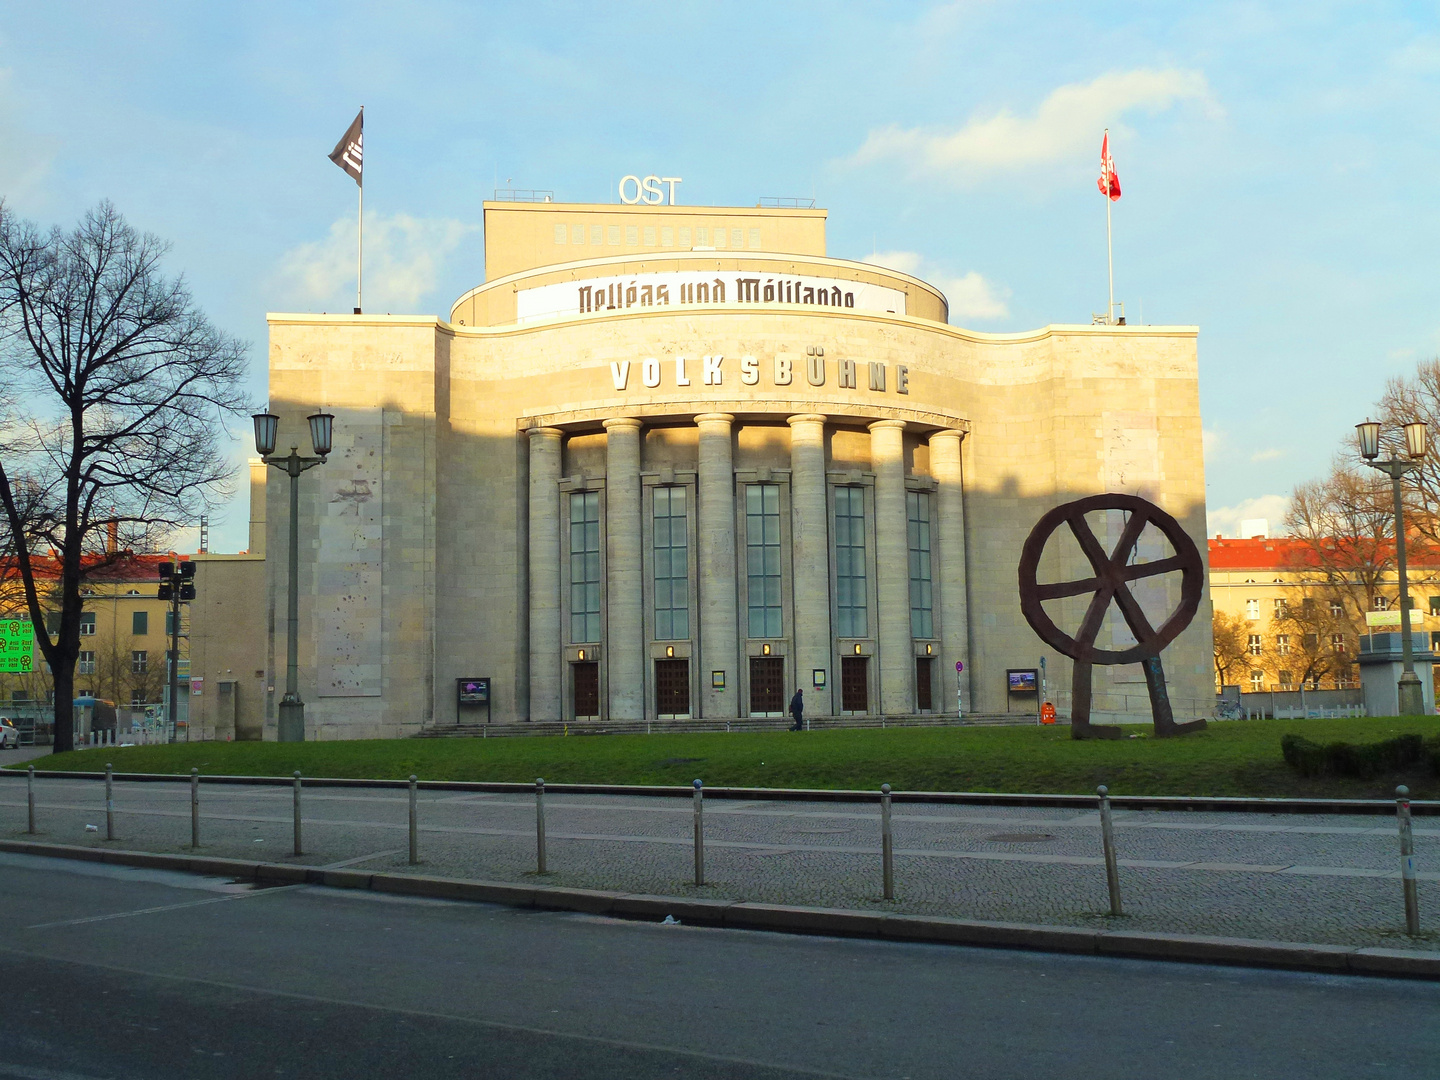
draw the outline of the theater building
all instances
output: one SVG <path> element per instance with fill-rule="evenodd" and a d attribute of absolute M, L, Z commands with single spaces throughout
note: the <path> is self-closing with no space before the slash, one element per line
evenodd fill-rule
<path fill-rule="evenodd" d="M 281 416 L 281 448 L 309 449 L 304 417 L 321 406 L 336 414 L 333 455 L 300 479 L 300 671 L 309 738 L 371 737 L 472 722 L 692 720 L 781 715 L 798 687 L 810 716 L 906 717 L 1034 712 L 1037 696 L 1009 677 L 1046 662 L 1047 688 L 1064 715 L 1069 667 L 1023 622 L 1015 574 L 1020 545 L 1037 518 L 1057 503 L 1107 490 L 1156 499 L 1205 547 L 1195 327 L 1053 325 L 1022 334 L 982 334 L 949 325 L 946 299 L 932 284 L 878 266 L 826 256 L 824 209 L 485 202 L 485 283 L 458 298 L 448 315 L 270 314 L 270 407 Z M 288 480 L 272 471 L 264 496 L 271 671 L 284 673 Z M 1177 717 L 1212 703 L 1208 605 L 1165 655 Z M 1096 717 L 1149 712 L 1139 667 L 1096 671 Z M 1049 556 L 1046 572 L 1086 577 L 1078 550 Z M 488 702 L 459 700 L 460 680 L 488 680 Z M 1147 603 L 1162 608 L 1176 585 L 1157 577 Z M 1076 625 L 1087 597 L 1055 602 Z"/>

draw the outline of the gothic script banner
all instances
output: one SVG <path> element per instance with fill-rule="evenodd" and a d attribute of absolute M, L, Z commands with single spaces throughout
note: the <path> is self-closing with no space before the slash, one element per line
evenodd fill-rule
<path fill-rule="evenodd" d="M 818 277 L 761 275 L 743 271 L 675 271 L 554 283 L 517 292 L 517 320 L 596 314 L 651 307 L 669 308 L 702 305 L 748 306 L 792 306 L 854 310 L 899 314 L 906 314 L 906 294 L 898 290 L 863 282 Z"/>

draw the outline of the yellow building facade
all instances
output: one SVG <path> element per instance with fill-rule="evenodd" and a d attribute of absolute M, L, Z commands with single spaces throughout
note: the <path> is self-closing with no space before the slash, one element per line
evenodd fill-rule
<path fill-rule="evenodd" d="M 279 452 L 308 445 L 304 416 L 322 407 L 336 415 L 331 459 L 300 478 L 300 659 L 308 738 L 380 737 L 469 722 L 720 719 L 782 715 L 799 688 L 809 717 L 1001 714 L 1035 708 L 1009 691 L 1008 670 L 1047 667 L 1051 695 L 1065 712 L 1069 664 L 1038 640 L 1020 615 L 1016 574 L 1020 546 L 1032 525 L 1056 503 L 1109 490 L 1159 501 L 1203 547 L 1204 494 L 1195 327 L 1054 325 L 1020 334 L 981 334 L 950 326 L 945 296 L 917 277 L 826 255 L 824 210 L 485 203 L 487 282 L 459 297 L 448 316 L 270 314 L 270 409 L 281 417 Z M 1212 704 L 1209 605 L 1165 655 L 1177 715 L 1207 715 Z M 1095 717 L 1139 720 L 1149 709 L 1139 666 L 1097 671 Z M 286 562 L 267 559 L 268 670 L 284 672 Z M 265 484 L 265 550 L 276 557 L 288 544 L 288 480 Z M 1047 574 L 1086 577 L 1078 550 L 1047 557 Z M 461 683 L 488 680 L 488 710 L 458 699 Z M 1078 625 L 1084 597 L 1056 602 L 1057 615 Z M 1178 596 L 1177 583 L 1159 584 L 1157 609 Z"/>
<path fill-rule="evenodd" d="M 1275 692 L 1306 689 L 1359 689 L 1358 660 L 1361 637 L 1370 631 L 1399 631 L 1399 576 L 1387 552 L 1382 552 L 1383 566 L 1341 575 L 1319 568 L 1307 543 L 1292 538 L 1259 536 L 1248 538 L 1214 538 L 1208 542 L 1210 591 L 1215 616 L 1234 620 L 1241 625 L 1243 655 L 1224 676 L 1227 684 L 1240 686 L 1243 692 Z M 1440 568 L 1434 556 L 1423 548 L 1412 555 L 1408 571 L 1412 632 L 1429 632 L 1432 649 L 1440 646 Z M 1332 585 L 1337 576 L 1349 579 Z"/>

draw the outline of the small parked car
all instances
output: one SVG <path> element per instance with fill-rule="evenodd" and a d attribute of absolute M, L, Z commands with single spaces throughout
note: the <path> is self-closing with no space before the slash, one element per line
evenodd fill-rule
<path fill-rule="evenodd" d="M 5 717 L 0 717 L 0 749 L 7 748 L 17 748 L 20 744 L 20 737 L 19 732 L 13 721 Z"/>

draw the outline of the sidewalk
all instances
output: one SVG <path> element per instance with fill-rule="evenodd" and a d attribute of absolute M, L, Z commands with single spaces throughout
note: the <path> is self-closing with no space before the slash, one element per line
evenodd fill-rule
<path fill-rule="evenodd" d="M 1110 918 L 1096 812 L 1089 810 L 897 804 L 894 813 L 896 900 L 881 899 L 878 805 L 711 800 L 705 806 L 706 886 L 693 885 L 692 805 L 689 799 L 547 794 L 547 876 L 536 879 L 535 799 L 526 795 L 424 791 L 419 794 L 420 867 L 408 866 L 408 799 L 405 790 L 310 788 L 303 791 L 304 856 L 294 858 L 290 788 L 202 785 L 202 846 L 196 854 L 260 862 L 352 867 L 372 872 L 628 893 L 1161 934 L 1206 935 L 1357 947 L 1440 950 L 1440 934 L 1405 936 L 1395 822 L 1376 816 L 1117 812 L 1115 818 L 1125 916 Z M 170 853 L 191 852 L 188 784 L 115 782 L 116 841 L 104 841 L 103 785 L 97 781 L 38 780 L 37 841 Z M 1440 825 L 1424 817 L 1415 824 L 1422 927 L 1440 931 L 1440 868 L 1432 855 L 1440 845 Z M 0 837 L 25 840 L 24 780 L 0 783 Z"/>

